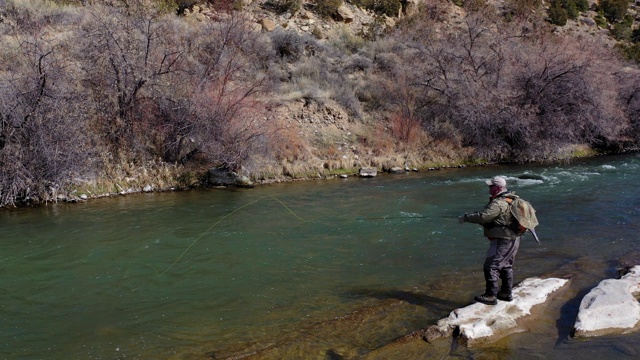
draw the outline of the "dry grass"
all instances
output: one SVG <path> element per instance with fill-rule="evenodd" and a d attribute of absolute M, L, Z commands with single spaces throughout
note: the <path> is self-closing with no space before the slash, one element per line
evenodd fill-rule
<path fill-rule="evenodd" d="M 50 14 L 54 11 L 58 11 L 66 6 L 64 6 L 49 0 L 6 0 L 6 4 L 7 8 L 14 8 L 28 11 L 33 14 Z"/>

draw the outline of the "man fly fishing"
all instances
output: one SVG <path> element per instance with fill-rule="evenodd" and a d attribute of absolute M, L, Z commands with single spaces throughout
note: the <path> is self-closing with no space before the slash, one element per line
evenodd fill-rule
<path fill-rule="evenodd" d="M 497 300 L 512 301 L 513 273 L 513 265 L 520 243 L 521 234 L 512 228 L 512 224 L 517 221 L 511 212 L 509 199 L 511 194 L 507 189 L 505 177 L 496 176 L 486 182 L 489 187 L 490 201 L 481 211 L 465 214 L 458 218 L 460 223 L 468 222 L 483 225 L 484 235 L 490 242 L 483 268 L 486 285 L 485 293 L 474 298 L 478 302 L 490 305 L 497 305 Z M 499 280 L 503 281 L 499 289 Z"/>

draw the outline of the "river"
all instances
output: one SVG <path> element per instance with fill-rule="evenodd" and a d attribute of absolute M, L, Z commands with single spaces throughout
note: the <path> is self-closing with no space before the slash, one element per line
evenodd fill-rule
<path fill-rule="evenodd" d="M 626 358 L 640 352 L 639 334 L 578 341 L 568 336 L 580 295 L 606 277 L 615 277 L 620 258 L 638 252 L 640 215 L 640 155 L 633 154 L 572 161 L 561 165 L 491 166 L 356 178 L 284 183 L 248 189 L 222 189 L 143 194 L 0 212 L 0 359 L 201 359 L 251 355 L 255 358 L 351 359 L 371 356 L 399 337 L 432 324 L 483 291 L 482 265 L 487 244 L 478 225 L 457 223 L 457 215 L 481 209 L 489 198 L 484 180 L 495 175 L 507 176 L 509 188 L 530 201 L 538 211 L 540 246 L 527 236 L 516 259 L 516 282 L 562 270 L 573 277 L 574 289 L 546 310 L 545 324 L 532 324 L 527 333 L 513 335 L 495 347 L 476 349 L 430 348 L 429 358 L 574 358 L 582 356 Z M 418 358 L 400 350 L 395 358 Z"/>

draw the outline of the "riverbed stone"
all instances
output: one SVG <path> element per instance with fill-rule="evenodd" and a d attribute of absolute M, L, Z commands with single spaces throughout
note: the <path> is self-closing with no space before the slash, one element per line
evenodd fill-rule
<path fill-rule="evenodd" d="M 520 326 L 518 321 L 531 315 L 531 311 L 534 306 L 547 302 L 551 294 L 568 283 L 568 279 L 552 278 L 541 278 L 533 277 L 525 280 L 513 289 L 513 298 L 512 302 L 498 301 L 498 305 L 487 305 L 480 303 L 475 303 L 466 307 L 457 309 L 451 312 L 449 316 L 438 321 L 436 325 L 422 330 L 420 335 L 426 340 L 430 342 L 444 336 L 454 336 L 458 338 L 460 343 L 470 347 L 481 344 L 494 342 L 510 334 L 526 331 L 526 329 Z"/>
<path fill-rule="evenodd" d="M 618 334 L 626 334 L 640 330 L 640 304 L 635 296 L 640 293 L 640 266 L 636 265 L 630 269 L 628 273 L 619 279 L 607 279 L 602 281 L 582 299 L 574 329 L 574 337 L 588 337 Z"/>

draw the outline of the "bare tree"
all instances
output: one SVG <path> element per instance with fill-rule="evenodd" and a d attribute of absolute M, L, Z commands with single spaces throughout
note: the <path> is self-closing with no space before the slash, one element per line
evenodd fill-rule
<path fill-rule="evenodd" d="M 504 99 L 507 95 L 503 79 L 506 60 L 504 53 L 504 40 L 495 24 L 488 18 L 477 12 L 473 12 L 466 19 L 463 27 L 442 35 L 425 28 L 426 33 L 411 37 L 402 41 L 406 46 L 405 57 L 411 64 L 418 64 L 411 77 L 415 81 L 410 85 L 418 91 L 415 114 L 420 119 L 428 132 L 436 139 L 448 137 L 463 142 L 458 145 L 474 147 L 479 156 L 488 156 L 500 158 L 507 156 L 508 151 L 496 139 L 500 137 L 494 131 L 495 121 L 504 113 L 507 106 Z M 455 134 L 447 133 L 455 130 Z"/>
<path fill-rule="evenodd" d="M 434 138 L 449 137 L 474 150 L 475 156 L 498 161 L 526 161 L 552 157 L 561 149 L 569 145 L 584 144 L 603 149 L 614 146 L 615 139 L 625 128 L 625 116 L 615 109 L 617 102 L 603 84 L 615 85 L 603 69 L 609 66 L 619 66 L 609 57 L 605 58 L 595 49 L 604 48 L 592 41 L 576 38 L 562 40 L 548 34 L 532 36 L 531 28 L 521 24 L 503 24 L 480 12 L 472 12 L 465 18 L 464 27 L 442 34 L 423 28 L 420 34 L 396 33 L 405 48 L 401 53 L 404 62 L 414 64 L 410 77 L 416 80 L 411 86 L 421 89 L 414 97 L 414 112 Z"/>
<path fill-rule="evenodd" d="M 77 177 L 91 173 L 93 169 L 90 165 L 92 152 L 88 146 L 89 136 L 80 115 L 84 110 L 78 101 L 80 95 L 75 91 L 76 87 L 71 83 L 74 69 L 66 59 L 65 44 L 54 40 L 46 41 L 38 24 L 31 23 L 27 29 L 18 29 L 31 34 L 27 36 L 16 31 L 13 42 L 5 48 L 13 57 L 14 68 L 0 77 L 0 206 L 13 205 L 17 202 L 47 200 L 57 191 L 61 191 Z"/>
<path fill-rule="evenodd" d="M 154 93 L 171 74 L 180 71 L 184 53 L 179 42 L 174 42 L 167 29 L 167 16 L 151 7 L 145 7 L 134 2 L 128 6 L 110 7 L 94 5 L 91 16 L 84 26 L 84 36 L 87 41 L 83 45 L 84 55 L 84 66 L 93 100 L 100 115 L 99 120 L 106 138 L 115 150 L 140 151 L 145 145 L 148 126 L 142 122 L 149 103 L 154 101 Z"/>
<path fill-rule="evenodd" d="M 631 143 L 626 147 L 633 147 L 637 148 L 640 144 L 640 73 L 634 69 L 628 68 L 616 73 L 615 76 L 620 86 L 620 99 L 621 107 L 629 120 L 629 126 L 624 134 Z"/>
<path fill-rule="evenodd" d="M 525 52 L 518 54 L 517 69 L 513 78 L 514 94 L 514 103 L 520 110 L 519 115 L 521 128 L 516 130 L 522 133 L 520 146 L 514 147 L 519 154 L 528 153 L 539 156 L 550 156 L 563 146 L 575 144 L 587 144 L 597 149 L 606 149 L 611 140 L 619 135 L 626 121 L 623 114 L 611 111 L 615 106 L 610 105 L 614 99 L 608 97 L 606 88 L 600 88 L 606 84 L 611 84 L 611 77 L 606 74 L 607 61 L 597 54 L 593 42 L 576 41 L 556 40 L 535 43 Z"/>
<path fill-rule="evenodd" d="M 169 158 L 175 161 L 183 161 L 196 155 L 232 170 L 237 170 L 256 148 L 265 143 L 263 139 L 270 130 L 263 122 L 258 110 L 264 106 L 256 99 L 263 86 L 264 78 L 260 71 L 263 64 L 257 57 L 260 44 L 259 34 L 252 31 L 248 19 L 238 14 L 232 14 L 221 22 L 204 25 L 194 37 L 198 40 L 191 45 L 190 53 L 197 61 L 193 66 L 191 76 L 194 91 L 189 98 L 189 117 L 170 125 L 171 131 L 165 151 Z"/>

